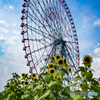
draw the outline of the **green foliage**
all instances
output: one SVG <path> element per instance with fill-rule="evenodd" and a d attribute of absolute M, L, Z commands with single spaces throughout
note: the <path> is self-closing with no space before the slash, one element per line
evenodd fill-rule
<path fill-rule="evenodd" d="M 85 63 L 85 67 L 81 66 L 74 74 L 75 76 L 79 71 L 81 74 L 81 76 L 76 77 L 73 84 L 70 80 L 66 79 L 68 78 L 63 78 L 64 75 L 69 75 L 68 71 L 64 68 L 61 66 L 58 71 L 57 69 L 58 65 L 57 66 L 57 61 L 55 57 L 51 58 L 46 58 L 49 59 L 50 59 L 52 64 L 54 64 L 53 67 L 55 69 L 55 73 L 54 74 L 50 74 L 49 72 L 50 68 L 49 70 L 48 66 L 43 66 L 40 70 L 41 72 L 46 69 L 48 71 L 44 73 L 41 73 L 37 78 L 36 76 L 37 80 L 34 80 L 34 75 L 33 77 L 32 74 L 28 75 L 28 74 L 23 73 L 22 77 L 20 76 L 16 73 L 12 73 L 13 77 L 7 81 L 7 86 L 6 84 L 5 89 L 4 91 L 0 93 L 0 100 L 60 100 L 61 97 L 64 100 L 66 96 L 69 100 L 89 100 L 86 96 L 84 99 L 84 96 L 75 96 L 71 97 L 70 95 L 71 91 L 70 92 L 70 87 L 73 86 L 77 85 L 78 81 L 81 80 L 83 81 L 80 83 L 81 91 L 79 90 L 75 90 L 75 92 L 87 92 L 91 91 L 96 92 L 99 94 L 97 97 L 93 96 L 93 100 L 99 100 L 100 90 L 100 78 L 98 79 L 93 78 L 93 72 L 92 74 L 93 69 L 90 69 L 91 66 L 90 62 L 87 64 Z M 66 86 L 63 86 L 63 81 L 65 81 L 71 83 Z M 89 67 L 87 66 L 86 65 L 89 65 Z M 86 61 L 85 58 L 84 61 Z M 26 81 L 27 83 L 27 84 L 25 83 Z M 86 59 L 86 56 L 85 57 Z"/>
<path fill-rule="evenodd" d="M 87 100 L 82 97 L 83 96 L 78 95 L 76 95 L 72 97 L 73 99 L 74 100 Z"/>
<path fill-rule="evenodd" d="M 83 62 L 84 66 L 79 67 L 79 70 L 74 73 L 74 75 L 78 72 L 82 73 L 81 74 L 81 77 L 77 77 L 76 76 L 75 81 L 82 79 L 82 82 L 80 84 L 80 88 L 83 89 L 79 92 L 97 92 L 99 94 L 100 92 L 100 82 L 97 81 L 100 81 L 93 78 L 93 73 L 91 72 L 95 70 L 91 69 L 92 57 L 89 55 L 85 55 L 83 58 Z M 79 96 L 75 96 L 74 95 L 73 100 L 84 100 L 84 98 L 82 98 Z M 98 96 L 94 97 L 96 96 L 91 96 L 94 98 L 91 100 L 99 100 L 99 95 Z M 82 96 L 85 97 L 85 100 L 90 100 L 86 97 L 88 96 Z M 75 92 L 77 92 L 76 90 Z"/>
<path fill-rule="evenodd" d="M 77 83 L 77 82 L 73 83 L 72 83 L 66 86 L 67 87 L 75 86 Z"/>
<path fill-rule="evenodd" d="M 79 77 L 79 76 L 75 78 L 75 81 L 81 80 L 82 78 L 83 77 Z"/>
<path fill-rule="evenodd" d="M 38 100 L 41 100 L 48 96 L 50 94 L 51 90 L 47 90 Z"/>
<path fill-rule="evenodd" d="M 40 71 L 44 70 L 44 69 L 48 67 L 46 66 L 44 66 L 40 68 Z"/>

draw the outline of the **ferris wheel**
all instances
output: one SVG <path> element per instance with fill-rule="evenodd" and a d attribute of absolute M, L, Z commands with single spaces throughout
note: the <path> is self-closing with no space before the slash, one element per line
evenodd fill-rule
<path fill-rule="evenodd" d="M 69 79 L 73 78 L 73 76 L 74 72 L 78 69 L 79 65 L 79 59 L 80 61 L 79 54 L 79 50 L 78 39 L 76 31 L 74 22 L 72 16 L 68 7 L 65 1 L 66 0 L 24 0 L 24 5 L 23 3 L 22 15 L 21 19 L 22 21 L 21 25 L 22 29 L 21 33 L 23 38 L 22 41 L 22 42 L 24 45 L 23 49 L 25 52 L 25 57 L 27 60 L 27 67 L 28 65 L 30 69 L 29 70 L 31 73 L 34 72 L 38 75 L 40 74 L 40 68 L 44 66 L 48 63 L 49 63 L 49 59 L 48 62 L 45 62 L 44 59 L 49 57 L 49 58 L 55 55 L 55 54 L 59 54 L 61 57 L 66 59 L 66 61 L 68 61 L 70 66 L 72 67 L 72 72 L 69 76 Z"/>

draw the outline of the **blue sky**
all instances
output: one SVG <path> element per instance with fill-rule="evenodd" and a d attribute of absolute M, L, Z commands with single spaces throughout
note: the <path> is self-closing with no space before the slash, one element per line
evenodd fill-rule
<path fill-rule="evenodd" d="M 4 84 L 5 85 L 7 80 L 11 78 L 13 72 L 17 72 L 19 74 L 23 73 L 21 72 L 25 72 L 27 73 L 29 68 L 26 65 L 26 60 L 24 57 L 24 52 L 22 49 L 23 45 L 21 42 L 22 37 L 21 37 L 20 33 L 21 29 L 20 26 L 21 20 L 20 20 L 23 1 L 24 0 L 0 0 L 0 91 L 4 90 L 3 89 Z M 100 0 L 66 0 L 66 4 L 67 3 L 74 20 L 78 36 L 78 39 L 80 51 L 80 57 L 82 61 L 82 57 L 86 54 L 90 54 L 93 58 L 92 68 L 95 70 L 94 75 L 94 77 L 100 77 L 100 37 L 100 8 L 99 3 L 100 5 Z"/>

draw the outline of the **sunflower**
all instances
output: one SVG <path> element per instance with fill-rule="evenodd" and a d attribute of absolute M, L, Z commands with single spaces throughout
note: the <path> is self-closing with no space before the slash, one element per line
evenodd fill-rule
<path fill-rule="evenodd" d="M 57 55 L 56 53 L 55 57 L 57 60 L 60 59 L 60 55 Z"/>
<path fill-rule="evenodd" d="M 49 63 L 48 66 L 48 68 L 53 68 L 54 64 L 53 63 Z"/>
<path fill-rule="evenodd" d="M 56 80 L 58 77 L 58 75 L 56 73 L 54 77 Z"/>
<path fill-rule="evenodd" d="M 54 61 L 55 60 L 55 56 L 54 55 L 51 59 Z"/>
<path fill-rule="evenodd" d="M 36 73 L 32 73 L 32 76 L 35 77 L 36 77 Z"/>
<path fill-rule="evenodd" d="M 23 83 L 26 85 L 30 84 L 29 83 L 29 81 L 27 80 Z"/>
<path fill-rule="evenodd" d="M 64 64 L 66 64 L 66 59 L 64 59 Z"/>
<path fill-rule="evenodd" d="M 55 73 L 55 69 L 54 68 L 50 68 L 49 70 L 49 74 L 53 75 Z"/>
<path fill-rule="evenodd" d="M 23 73 L 20 75 L 24 78 L 25 77 L 25 73 Z"/>
<path fill-rule="evenodd" d="M 9 83 L 8 81 L 6 86 L 9 87 L 10 86 Z"/>
<path fill-rule="evenodd" d="M 71 73 L 72 69 L 71 66 L 68 70 L 70 74 Z"/>
<path fill-rule="evenodd" d="M 58 73 L 55 73 L 55 75 L 58 75 Z"/>
<path fill-rule="evenodd" d="M 57 80 L 60 81 L 61 81 L 61 76 L 57 77 Z"/>
<path fill-rule="evenodd" d="M 28 77 L 28 72 L 26 75 L 25 73 L 25 78 Z"/>
<path fill-rule="evenodd" d="M 58 66 L 62 66 L 64 63 L 64 62 L 63 58 L 61 58 L 57 60 L 57 64 Z"/>
<path fill-rule="evenodd" d="M 19 77 L 19 74 L 16 73 L 16 76 Z"/>
<path fill-rule="evenodd" d="M 34 76 L 33 81 L 36 81 L 38 79 L 35 77 Z"/>
<path fill-rule="evenodd" d="M 83 64 L 89 66 L 90 67 L 92 61 L 92 57 L 89 55 L 85 55 L 83 58 Z"/>
<path fill-rule="evenodd" d="M 7 85 L 9 85 L 9 82 L 7 82 Z"/>
<path fill-rule="evenodd" d="M 63 66 L 63 68 L 67 68 L 69 65 L 69 63 L 67 61 Z"/>

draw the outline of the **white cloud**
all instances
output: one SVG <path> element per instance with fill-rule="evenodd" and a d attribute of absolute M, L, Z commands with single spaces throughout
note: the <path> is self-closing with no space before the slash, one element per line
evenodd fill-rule
<path fill-rule="evenodd" d="M 8 70 L 8 67 L 5 67 L 3 72 L 5 73 L 3 74 L 7 74 Z"/>
<path fill-rule="evenodd" d="M 83 24 L 82 29 L 86 27 L 86 25 L 84 25 Z"/>
<path fill-rule="evenodd" d="M 97 43 L 97 46 L 100 46 L 100 43 Z"/>
<path fill-rule="evenodd" d="M 10 4 L 6 5 L 3 7 L 7 10 L 11 10 L 14 9 L 14 5 L 8 5 Z"/>
<path fill-rule="evenodd" d="M 95 54 L 100 54 L 100 48 L 96 48 L 94 51 Z"/>
<path fill-rule="evenodd" d="M 94 23 L 95 26 L 100 26 L 100 19 L 97 19 Z"/>
<path fill-rule="evenodd" d="M 8 30 L 4 28 L 0 27 L 0 32 L 3 33 L 8 33 Z"/>
<path fill-rule="evenodd" d="M 6 21 L 2 20 L 0 20 L 0 24 L 6 24 Z"/>
<path fill-rule="evenodd" d="M 0 40 L 5 40 L 6 38 L 7 37 L 1 36 L 0 35 Z"/>
<path fill-rule="evenodd" d="M 16 23 L 13 23 L 13 26 L 16 26 Z"/>
<path fill-rule="evenodd" d="M 17 34 L 17 35 L 21 32 L 19 31 L 13 30 L 13 34 Z"/>
<path fill-rule="evenodd" d="M 9 27 L 9 24 L 4 20 L 0 20 L 0 24 L 3 25 L 5 25 L 5 27 Z"/>
<path fill-rule="evenodd" d="M 11 36 L 13 37 L 8 38 L 10 37 L 7 38 L 6 43 L 7 44 L 11 44 L 12 45 L 16 43 L 16 41 L 20 40 L 20 37 L 16 36 Z"/>
<path fill-rule="evenodd" d="M 100 77 L 100 58 L 93 58 L 93 62 L 91 68 L 92 66 L 92 69 L 96 72 L 93 72 L 94 74 L 95 79 L 96 78 Z"/>
<path fill-rule="evenodd" d="M 96 47 L 93 52 L 97 55 L 98 58 L 100 55 L 100 47 Z"/>
<path fill-rule="evenodd" d="M 11 9 L 14 9 L 14 6 L 9 5 L 10 10 Z"/>

